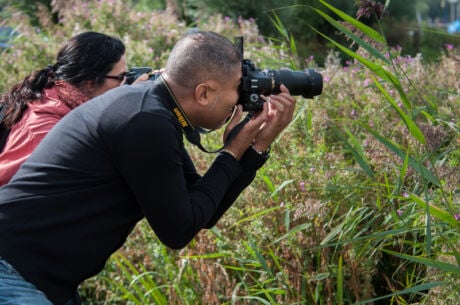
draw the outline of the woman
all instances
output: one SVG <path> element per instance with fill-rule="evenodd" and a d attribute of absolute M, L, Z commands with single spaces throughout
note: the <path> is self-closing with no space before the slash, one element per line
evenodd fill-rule
<path fill-rule="evenodd" d="M 14 86 L 0 98 L 3 116 L 2 127 L 8 134 L 4 146 L 0 148 L 0 186 L 8 183 L 20 166 L 24 162 L 47 133 L 61 118 L 74 108 L 90 99 L 124 83 L 126 74 L 125 46 L 121 40 L 96 32 L 84 32 L 73 37 L 61 48 L 57 56 L 56 63 L 44 69 L 33 72 L 20 83 Z"/>

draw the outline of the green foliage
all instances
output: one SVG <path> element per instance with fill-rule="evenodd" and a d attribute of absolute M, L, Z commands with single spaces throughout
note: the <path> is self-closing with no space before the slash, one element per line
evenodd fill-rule
<path fill-rule="evenodd" d="M 324 66 L 314 58 L 304 58 L 298 48 L 309 40 L 295 34 L 286 23 L 288 9 L 265 12 L 277 34 L 268 39 L 260 34 L 255 21 L 243 18 L 237 20 L 216 14 L 194 20 L 199 28 L 220 32 L 229 38 L 245 35 L 245 55 L 263 68 L 317 68 L 324 76 L 323 94 L 311 101 L 299 98 L 294 120 L 272 149 L 272 156 L 253 182 L 214 229 L 201 232 L 189 246 L 180 251 L 169 250 L 158 241 L 145 221 L 138 224 L 124 247 L 109 260 L 103 272 L 79 287 L 86 304 L 358 304 L 457 304 L 460 284 L 460 204 L 459 179 L 460 157 L 460 99 L 458 88 L 460 52 L 449 36 L 433 32 L 422 39 L 437 40 L 437 63 L 428 63 L 420 56 L 410 56 L 391 44 L 385 25 L 378 20 L 358 20 L 340 6 L 332 6 L 330 1 L 315 1 L 301 7 L 308 13 L 303 31 L 312 37 L 321 37 L 330 48 L 324 55 Z M 127 43 L 129 64 L 162 67 L 171 47 L 188 26 L 163 11 L 127 10 L 123 4 L 106 0 L 59 10 L 61 23 L 53 24 L 51 15 L 43 13 L 39 19 L 46 28 L 31 27 L 27 17 L 16 13 L 9 23 L 18 27 L 21 35 L 14 40 L 14 47 L 1 53 L 0 85 L 3 90 L 34 69 L 50 64 L 61 42 L 82 30 L 95 30 L 119 36 Z M 195 147 L 189 146 L 189 151 L 199 170 L 204 171 L 215 156 L 204 154 Z M 214 133 L 203 138 L 206 147 L 220 147 L 222 134 Z M 323 31 L 329 27 L 342 34 L 336 37 Z M 257 2 L 261 13 L 266 2 Z M 215 5 L 234 5 L 216 0 Z M 142 1 L 132 2 L 140 7 L 147 4 Z M 256 9 L 251 2 L 244 9 Z M 350 59 L 343 65 L 342 54 Z"/>
<path fill-rule="evenodd" d="M 26 14 L 30 19 L 32 25 L 36 26 L 40 24 L 39 16 L 38 12 L 45 10 L 49 11 L 51 7 L 51 0 L 0 0 L 0 12 L 3 7 L 10 6 Z"/>
<path fill-rule="evenodd" d="M 136 11 L 140 11 L 159 10 L 164 10 L 165 8 L 165 1 L 163 0 L 131 0 L 132 4 L 132 5 Z"/>

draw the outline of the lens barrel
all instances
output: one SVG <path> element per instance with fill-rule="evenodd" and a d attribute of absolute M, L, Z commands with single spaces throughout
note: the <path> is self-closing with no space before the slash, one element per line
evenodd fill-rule
<path fill-rule="evenodd" d="M 266 74 L 271 76 L 275 83 L 273 93 L 279 93 L 279 87 L 282 83 L 288 88 L 291 95 L 296 96 L 300 95 L 306 98 L 311 98 L 322 93 L 323 83 L 322 75 L 312 69 L 308 69 L 304 71 L 294 71 L 287 69 L 282 69 L 278 70 L 268 70 L 264 71 Z"/>

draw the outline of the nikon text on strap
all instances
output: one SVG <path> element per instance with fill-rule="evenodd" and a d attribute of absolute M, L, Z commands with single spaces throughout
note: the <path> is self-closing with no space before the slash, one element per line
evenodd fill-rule
<path fill-rule="evenodd" d="M 203 147 L 201 143 L 200 130 L 196 129 L 191 123 L 182 108 L 177 101 L 173 93 L 167 84 L 165 80 L 161 74 L 159 78 L 160 78 L 162 83 L 168 91 L 174 103 L 167 103 L 168 108 L 178 121 L 188 141 L 200 148 L 203 152 L 210 153 L 216 153 L 222 151 L 231 141 L 242 128 L 250 119 L 251 115 L 249 114 L 236 126 L 231 131 L 228 136 L 224 145 L 220 148 L 216 150 L 210 151 Z"/>

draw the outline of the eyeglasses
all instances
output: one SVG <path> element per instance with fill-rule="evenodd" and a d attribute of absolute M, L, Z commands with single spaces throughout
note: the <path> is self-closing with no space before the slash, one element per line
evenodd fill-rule
<path fill-rule="evenodd" d="M 123 82 L 121 81 L 125 80 L 126 76 L 127 76 L 128 72 L 124 72 L 119 75 L 105 75 L 104 78 L 114 79 L 120 81 L 118 82 Z"/>

